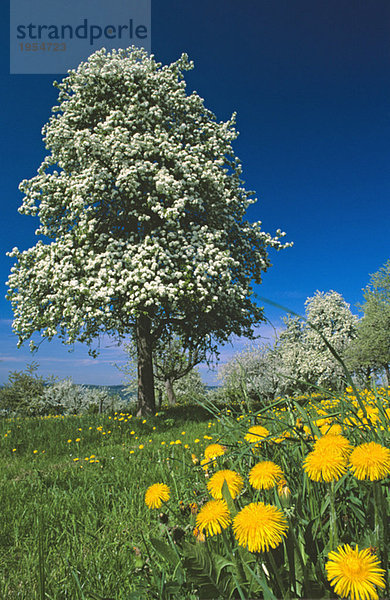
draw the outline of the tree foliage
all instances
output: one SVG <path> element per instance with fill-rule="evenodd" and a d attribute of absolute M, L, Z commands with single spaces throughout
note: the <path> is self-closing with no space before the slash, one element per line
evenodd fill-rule
<path fill-rule="evenodd" d="M 263 320 L 263 311 L 252 299 L 252 282 L 260 284 L 263 272 L 270 266 L 267 247 L 282 249 L 280 229 L 274 237 L 262 231 L 260 222 L 251 224 L 244 219 L 245 211 L 256 199 L 242 185 L 240 164 L 231 147 L 236 136 L 235 115 L 226 122 L 218 122 L 197 93 L 186 94 L 183 72 L 194 67 L 185 54 L 171 65 L 163 66 L 143 50 L 134 48 L 108 53 L 103 49 L 95 53 L 62 81 L 55 84 L 59 91 L 59 101 L 43 131 L 48 154 L 35 177 L 20 184 L 24 197 L 20 213 L 38 217 L 41 222 L 36 234 L 42 237 L 34 247 L 24 251 L 14 248 L 10 255 L 17 260 L 9 278 L 9 297 L 14 309 L 14 329 L 21 344 L 36 332 L 50 340 L 56 335 L 68 345 L 77 341 L 91 344 L 102 332 L 122 337 L 132 333 L 137 343 L 139 413 L 154 411 L 152 356 L 155 344 L 171 330 L 181 336 L 188 349 L 200 343 L 211 351 L 217 342 L 225 342 L 231 334 L 253 336 L 253 325 Z"/>
<path fill-rule="evenodd" d="M 281 333 L 278 344 L 278 350 L 285 380 L 283 393 L 298 393 L 313 385 L 334 389 L 341 389 L 344 385 L 344 372 L 341 364 L 330 351 L 321 335 L 330 343 L 338 355 L 343 358 L 349 344 L 356 334 L 357 317 L 350 311 L 350 306 L 339 293 L 332 290 L 326 293 L 317 291 L 315 295 L 307 299 L 305 303 L 305 321 L 293 316 L 285 319 L 286 329 Z"/>
<path fill-rule="evenodd" d="M 357 336 L 350 346 L 348 353 L 348 364 L 365 382 L 369 381 L 370 375 L 385 371 L 388 385 L 390 385 L 390 260 L 388 260 L 383 267 L 371 276 L 370 282 L 363 292 L 365 302 L 359 306 L 364 313 L 357 326 Z"/>
<path fill-rule="evenodd" d="M 344 373 L 340 363 L 329 350 L 321 335 L 325 337 L 340 357 L 344 358 L 346 350 L 356 334 L 357 317 L 351 313 L 350 308 L 341 295 L 335 291 L 323 292 L 317 291 L 315 295 L 305 301 L 305 319 L 290 315 L 284 319 L 285 327 L 279 334 L 274 345 L 252 346 L 237 354 L 218 371 L 223 382 L 224 390 L 231 400 L 245 399 L 269 402 L 278 396 L 291 395 L 298 395 L 317 386 L 339 390 L 344 384 Z"/>
<path fill-rule="evenodd" d="M 6 384 L 0 389 L 0 407 L 4 412 L 4 414 L 13 414 L 31 416 L 39 413 L 38 405 L 44 394 L 45 388 L 52 380 L 52 378 L 45 379 L 43 376 L 37 374 L 38 365 L 35 361 L 28 365 L 24 371 L 13 371 L 9 373 L 8 380 Z"/>

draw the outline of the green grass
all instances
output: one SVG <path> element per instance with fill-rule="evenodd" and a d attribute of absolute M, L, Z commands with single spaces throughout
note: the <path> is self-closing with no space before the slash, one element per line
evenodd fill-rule
<path fill-rule="evenodd" d="M 218 427 L 204 411 L 194 408 L 190 411 L 180 408 L 146 420 L 117 416 L 56 417 L 41 419 L 14 419 L 0 422 L 0 438 L 1 466 L 0 473 L 2 520 L 0 539 L 0 599 L 41 599 L 111 598 L 120 599 L 153 597 L 144 589 L 149 579 L 148 567 L 137 556 L 139 547 L 144 555 L 142 533 L 159 535 L 159 525 L 144 503 L 145 489 L 157 481 L 169 481 L 174 500 L 190 501 L 204 493 L 204 485 L 199 490 L 197 478 L 183 482 L 184 475 L 192 464 L 191 453 L 199 455 L 208 442 L 203 435 L 218 437 Z M 169 444 L 178 440 L 182 444 Z"/>
<path fill-rule="evenodd" d="M 279 399 L 273 407 L 243 412 L 244 406 L 210 412 L 198 406 L 175 407 L 147 419 L 134 418 L 127 414 L 0 420 L 0 487 L 2 514 L 0 533 L 0 598 L 6 600 L 143 600 L 154 599 L 173 600 L 274 598 L 335 598 L 335 594 L 326 578 L 325 563 L 334 540 L 365 548 L 378 545 L 378 555 L 386 569 L 388 552 L 382 536 L 387 535 L 390 510 L 389 478 L 379 482 L 359 481 L 348 471 L 334 484 L 311 481 L 302 468 L 304 459 L 313 448 L 314 438 L 323 434 L 330 424 L 343 427 L 343 433 L 354 446 L 372 440 L 388 447 L 390 406 L 388 389 L 380 393 L 366 392 L 359 402 L 351 391 L 342 397 L 306 397 L 298 400 Z M 210 498 L 206 485 L 212 473 L 221 468 L 235 469 L 245 480 L 244 490 L 236 500 L 226 497 L 232 515 L 251 502 L 265 501 L 283 509 L 288 522 L 288 537 L 273 551 L 253 555 L 237 545 L 231 529 L 206 539 L 206 543 L 196 542 L 193 533 L 196 516 L 190 512 L 193 501 L 200 509 Z M 288 497 L 279 497 L 277 489 L 254 491 L 248 483 L 248 472 L 260 460 L 274 460 L 282 469 L 287 479 Z M 171 498 L 161 509 L 149 510 L 144 501 L 146 489 L 157 481 L 169 485 Z M 199 463 L 206 445 L 220 441 L 226 446 L 226 453 L 205 471 Z M 244 440 L 248 427 L 258 422 L 269 429 L 271 435 L 256 449 Z M 379 597 L 386 597 L 387 589 Z"/>

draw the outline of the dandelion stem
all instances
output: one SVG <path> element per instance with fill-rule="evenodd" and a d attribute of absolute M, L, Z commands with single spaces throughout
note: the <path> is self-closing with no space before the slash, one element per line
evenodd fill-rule
<path fill-rule="evenodd" d="M 223 529 L 222 534 L 223 544 L 228 555 L 230 559 L 236 567 L 240 578 L 243 583 L 246 579 L 245 573 L 242 565 L 241 565 L 239 560 L 237 560 L 233 554 L 231 546 L 227 538 L 226 533 Z M 235 582 L 237 589 L 241 599 L 245 600 L 245 596 L 244 596 L 238 581 L 234 573 L 233 578 Z"/>
<path fill-rule="evenodd" d="M 388 537 L 387 526 L 387 522 L 388 518 L 386 508 L 386 504 L 384 500 L 382 489 L 380 481 L 374 481 L 373 484 L 374 508 L 374 529 L 375 543 L 378 548 L 380 557 L 387 574 L 388 560 L 388 554 L 385 541 Z"/>
<path fill-rule="evenodd" d="M 335 482 L 333 479 L 330 483 L 329 492 L 330 519 L 330 549 L 334 550 L 338 543 L 337 520 L 336 516 L 335 499 Z"/>

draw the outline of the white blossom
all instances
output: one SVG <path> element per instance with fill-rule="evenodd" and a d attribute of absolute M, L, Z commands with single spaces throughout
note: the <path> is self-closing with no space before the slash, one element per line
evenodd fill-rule
<path fill-rule="evenodd" d="M 210 334 L 223 343 L 232 333 L 249 335 L 253 325 L 263 319 L 262 312 L 250 299 L 252 282 L 260 284 L 263 272 L 270 266 L 267 248 L 283 249 L 280 230 L 273 237 L 261 230 L 261 223 L 252 224 L 244 220 L 246 209 L 256 200 L 242 187 L 240 163 L 234 155 L 231 144 L 238 135 L 235 129 L 235 114 L 228 122 L 218 122 L 195 91 L 187 96 L 182 73 L 193 66 L 185 54 L 171 65 L 163 66 L 141 49 L 132 47 L 126 50 L 98 51 L 58 84 L 59 100 L 48 123 L 42 129 L 48 154 L 34 177 L 19 184 L 24 197 L 20 213 L 39 217 L 40 225 L 37 233 L 41 238 L 33 248 L 21 252 L 15 247 L 9 255 L 17 260 L 8 279 L 9 293 L 15 315 L 13 327 L 21 343 L 38 330 L 49 339 L 58 334 L 67 344 L 77 340 L 89 343 L 102 332 L 124 335 L 132 332 L 137 315 L 148 313 L 155 331 L 163 331 L 164 323 L 173 322 L 188 337 Z"/>

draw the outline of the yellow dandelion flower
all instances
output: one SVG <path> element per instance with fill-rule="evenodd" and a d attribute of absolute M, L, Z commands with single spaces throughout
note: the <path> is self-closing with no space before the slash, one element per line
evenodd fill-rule
<path fill-rule="evenodd" d="M 276 464 L 270 461 L 263 461 L 258 463 L 253 467 L 249 473 L 249 482 L 253 488 L 258 489 L 269 489 L 273 487 L 277 484 L 279 479 L 283 477 L 283 472 L 281 468 Z"/>
<path fill-rule="evenodd" d="M 359 445 L 354 449 L 349 458 L 350 462 L 349 465 L 352 472 L 355 477 L 360 480 L 367 479 L 374 481 L 386 478 L 390 473 L 390 450 L 387 448 L 375 442 L 370 442 Z"/>
<path fill-rule="evenodd" d="M 222 455 L 225 453 L 225 449 L 222 445 L 218 444 L 210 444 L 205 448 L 204 453 L 206 459 L 210 460 Z"/>
<path fill-rule="evenodd" d="M 245 436 L 245 440 L 250 443 L 259 443 L 261 442 L 263 438 L 265 438 L 269 436 L 269 432 L 265 427 L 258 425 L 249 428 L 248 432 Z"/>
<path fill-rule="evenodd" d="M 232 470 L 222 470 L 215 473 L 210 479 L 207 484 L 207 487 L 212 497 L 217 500 L 223 498 L 222 493 L 222 488 L 225 481 L 228 487 L 230 494 L 233 499 L 240 493 L 242 489 L 244 484 L 243 479 L 240 474 Z"/>
<path fill-rule="evenodd" d="M 275 506 L 260 503 L 252 503 L 246 506 L 237 514 L 233 520 L 233 532 L 240 546 L 247 547 L 250 552 L 254 552 L 267 551 L 271 548 L 275 548 L 281 543 L 283 538 L 286 534 L 288 527 L 286 519 L 282 511 Z"/>
<path fill-rule="evenodd" d="M 314 450 L 317 450 L 333 448 L 340 451 L 344 456 L 348 456 L 353 448 L 352 444 L 350 443 L 348 439 L 341 435 L 330 433 L 324 435 L 317 440 L 314 445 Z"/>
<path fill-rule="evenodd" d="M 224 500 L 211 500 L 204 505 L 196 516 L 196 525 L 199 530 L 210 536 L 221 533 L 223 529 L 225 529 L 231 524 L 231 519 L 227 504 Z"/>
<path fill-rule="evenodd" d="M 170 497 L 170 490 L 168 486 L 162 483 L 157 483 L 150 486 L 147 490 L 145 494 L 145 502 L 149 509 L 158 508 L 162 507 L 162 502 L 168 501 Z"/>
<path fill-rule="evenodd" d="M 310 479 L 317 482 L 322 481 L 329 482 L 338 480 L 346 473 L 347 467 L 347 458 L 343 455 L 341 451 L 333 448 L 322 448 L 313 451 L 308 454 L 303 464 L 303 467 Z"/>
<path fill-rule="evenodd" d="M 379 567 L 380 563 L 376 556 L 371 553 L 370 549 L 358 550 L 358 546 L 354 549 L 347 544 L 336 549 L 328 554 L 328 561 L 325 566 L 328 579 L 335 590 L 336 594 L 344 598 L 348 597 L 352 600 L 378 600 L 378 595 L 374 586 L 385 588 L 384 575 L 385 571 Z"/>

